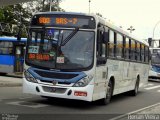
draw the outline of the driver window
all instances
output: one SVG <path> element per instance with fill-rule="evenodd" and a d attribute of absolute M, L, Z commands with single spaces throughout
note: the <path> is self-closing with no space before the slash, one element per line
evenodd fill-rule
<path fill-rule="evenodd" d="M 102 27 L 98 30 L 97 43 L 97 60 L 98 60 L 97 64 L 105 64 L 106 63 L 107 53 L 107 42 L 108 38 L 107 40 L 108 34 L 108 28 L 104 28 Z"/>
<path fill-rule="evenodd" d="M 100 30 L 98 30 L 98 34 L 97 39 L 98 37 L 97 42 L 97 56 L 100 57 L 105 57 L 106 51 L 106 47 L 104 41 L 104 31 Z"/>

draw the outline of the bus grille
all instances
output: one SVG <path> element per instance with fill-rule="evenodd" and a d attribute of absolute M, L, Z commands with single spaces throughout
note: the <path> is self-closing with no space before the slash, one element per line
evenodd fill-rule
<path fill-rule="evenodd" d="M 62 94 L 66 92 L 67 88 L 60 88 L 52 87 L 42 86 L 43 90 L 46 92 L 53 93 L 57 93 Z"/>
<path fill-rule="evenodd" d="M 42 71 L 43 72 L 36 70 L 34 71 L 42 77 L 50 78 L 63 79 L 71 79 L 77 76 L 79 75 L 77 74 L 70 74 L 58 73 L 52 72 L 48 72 L 44 71 L 46 72 Z"/>
<path fill-rule="evenodd" d="M 64 82 L 58 82 L 58 84 L 70 85 L 72 83 Z M 52 81 L 40 80 L 41 82 L 46 83 L 54 83 Z"/>

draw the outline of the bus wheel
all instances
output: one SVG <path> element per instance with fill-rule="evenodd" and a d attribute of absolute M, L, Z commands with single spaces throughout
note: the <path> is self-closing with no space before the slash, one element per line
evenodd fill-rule
<path fill-rule="evenodd" d="M 100 100 L 100 101 L 102 105 L 106 105 L 110 103 L 113 92 L 113 83 L 110 81 L 108 84 L 106 97 Z"/>
<path fill-rule="evenodd" d="M 137 79 L 134 90 L 130 91 L 130 95 L 132 96 L 136 96 L 138 92 L 139 88 L 139 78 L 137 78 Z"/>

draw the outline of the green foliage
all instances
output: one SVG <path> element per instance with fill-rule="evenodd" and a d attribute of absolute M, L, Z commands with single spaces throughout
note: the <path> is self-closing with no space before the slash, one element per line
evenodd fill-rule
<path fill-rule="evenodd" d="M 17 34 L 18 30 L 19 30 L 18 26 L 20 26 L 20 23 L 24 24 L 29 22 L 29 18 L 30 18 L 32 14 L 24 8 L 23 9 L 23 4 L 15 4 L 17 5 L 12 5 L 6 6 L 2 8 L 0 8 L 0 23 L 9 23 L 11 30 L 12 28 L 12 34 L 8 32 L 11 32 L 11 31 L 6 32 L 5 30 L 5 32 L 1 32 L 1 35 L 13 35 Z M 25 34 L 22 30 L 23 36 L 21 37 L 26 37 L 26 32 Z M 14 28 L 13 26 L 14 24 Z"/>
<path fill-rule="evenodd" d="M 50 0 L 36 0 L 38 1 L 29 2 L 25 4 L 27 9 L 31 9 L 29 10 L 33 12 L 31 13 L 41 12 L 45 12 L 50 11 Z M 52 0 L 52 5 L 51 10 L 54 11 L 65 11 L 61 8 L 60 8 L 57 2 L 58 1 L 59 3 L 63 1 L 62 0 Z"/>
<path fill-rule="evenodd" d="M 49 0 L 38 0 L 34 1 L 20 4 L 6 6 L 2 8 L 0 8 L 0 23 L 9 23 L 12 28 L 13 32 L 12 36 L 13 35 L 17 34 L 20 29 L 22 30 L 22 37 L 27 37 L 26 30 L 24 30 L 23 26 L 26 25 L 28 25 L 31 17 L 34 13 L 39 12 L 49 11 L 50 9 L 50 4 Z M 57 5 L 57 1 L 61 2 L 63 0 L 53 0 L 52 9 L 52 11 L 64 11 L 63 9 L 59 8 L 58 3 Z M 14 23 L 14 27 L 13 25 Z M 8 33 L 7 34 L 8 36 Z"/>

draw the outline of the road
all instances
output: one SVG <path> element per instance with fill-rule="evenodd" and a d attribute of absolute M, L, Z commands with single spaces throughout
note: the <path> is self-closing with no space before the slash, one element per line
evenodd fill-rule
<path fill-rule="evenodd" d="M 124 114 L 149 106 L 160 102 L 160 83 L 156 82 L 149 82 L 148 86 L 145 88 L 140 90 L 138 95 L 135 97 L 124 94 L 117 95 L 112 98 L 112 102 L 109 105 L 105 106 L 100 105 L 98 102 L 92 102 L 92 103 L 74 100 L 58 99 L 54 99 L 50 100 L 36 96 L 25 94 L 22 93 L 22 87 L 0 87 L 0 114 L 3 114 L 2 115 L 7 113 L 12 115 L 20 115 L 22 119 L 23 118 L 33 117 L 33 116 L 40 119 L 44 114 L 45 118 L 49 117 L 61 117 L 67 119 L 67 115 L 68 116 L 68 120 L 72 115 L 72 117 L 79 118 L 82 120 L 81 117 L 91 117 L 91 119 L 96 120 L 100 117 L 107 119 L 113 118 L 121 115 Z"/>

